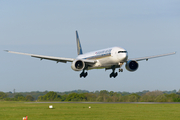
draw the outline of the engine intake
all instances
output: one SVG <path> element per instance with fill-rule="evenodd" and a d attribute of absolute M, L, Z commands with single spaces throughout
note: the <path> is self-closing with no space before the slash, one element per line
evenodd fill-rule
<path fill-rule="evenodd" d="M 75 71 L 80 71 L 84 69 L 85 65 L 84 61 L 80 60 L 74 60 L 72 63 L 71 68 Z"/>
<path fill-rule="evenodd" d="M 138 66 L 138 62 L 133 60 L 129 60 L 128 62 L 127 60 L 126 67 L 127 70 L 132 72 L 137 70 L 139 65 Z"/>

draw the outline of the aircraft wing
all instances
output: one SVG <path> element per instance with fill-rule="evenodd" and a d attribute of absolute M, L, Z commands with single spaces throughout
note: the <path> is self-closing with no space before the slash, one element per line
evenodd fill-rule
<path fill-rule="evenodd" d="M 146 60 L 147 61 L 149 59 L 160 57 L 171 55 L 175 54 L 177 52 L 172 52 L 174 53 L 161 54 L 162 55 L 151 56 L 139 58 L 128 59 L 128 61 L 131 60 L 139 61 Z"/>
<path fill-rule="evenodd" d="M 25 53 L 17 52 L 6 50 L 5 49 L 6 52 L 11 53 L 17 54 L 26 55 L 37 58 L 40 58 L 42 61 L 42 59 L 51 60 L 53 61 L 66 63 L 67 62 L 72 62 L 76 59 L 70 58 L 57 57 L 49 56 L 40 55 Z M 82 59 L 85 63 L 92 64 L 96 63 L 96 60 L 92 60 Z"/>
<path fill-rule="evenodd" d="M 42 59 L 40 60 L 45 59 L 54 61 L 66 63 L 67 62 L 72 62 L 75 60 L 72 58 L 66 58 L 58 57 L 48 56 L 40 55 L 25 53 L 17 52 L 6 50 L 5 49 L 6 52 L 11 53 L 17 54 L 26 55 L 37 58 L 38 58 Z"/>

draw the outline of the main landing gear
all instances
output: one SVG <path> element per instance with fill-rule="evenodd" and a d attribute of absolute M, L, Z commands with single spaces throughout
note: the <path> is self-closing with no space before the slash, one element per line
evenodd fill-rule
<path fill-rule="evenodd" d="M 111 69 L 113 70 L 111 74 L 109 76 L 111 77 L 109 78 L 114 77 L 115 78 L 118 74 L 119 73 L 115 72 L 115 68 Z M 119 69 L 119 72 L 123 72 L 123 69 Z"/>
<path fill-rule="evenodd" d="M 110 78 L 113 77 L 115 78 L 118 74 L 117 71 L 115 74 L 113 71 L 110 75 Z"/>
<path fill-rule="evenodd" d="M 80 75 L 80 78 L 83 77 L 85 78 L 88 74 L 87 72 L 84 72 L 84 69 L 83 71 Z"/>

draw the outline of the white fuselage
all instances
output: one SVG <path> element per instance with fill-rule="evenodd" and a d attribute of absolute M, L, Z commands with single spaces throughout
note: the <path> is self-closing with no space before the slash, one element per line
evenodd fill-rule
<path fill-rule="evenodd" d="M 76 59 L 82 59 L 82 60 L 84 59 L 95 60 L 97 61 L 94 65 L 89 68 L 90 69 L 94 69 L 107 68 L 113 65 L 121 65 L 125 62 L 126 62 L 128 58 L 128 54 L 126 50 L 120 47 L 111 47 L 113 48 L 109 48 L 96 51 L 83 54 L 78 56 Z"/>

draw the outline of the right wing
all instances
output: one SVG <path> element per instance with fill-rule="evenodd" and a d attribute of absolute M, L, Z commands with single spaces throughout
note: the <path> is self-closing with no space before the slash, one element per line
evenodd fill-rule
<path fill-rule="evenodd" d="M 25 53 L 17 52 L 6 50 L 5 49 L 6 52 L 11 53 L 17 54 L 26 55 L 37 58 L 40 58 L 42 60 L 43 59 L 55 61 L 58 63 L 59 62 L 67 63 L 68 62 L 72 62 L 76 59 L 70 58 L 66 58 L 58 57 L 48 56 L 40 55 Z M 92 60 L 82 59 L 86 64 L 94 64 L 98 61 L 95 60 Z"/>
<path fill-rule="evenodd" d="M 66 58 L 58 57 L 48 56 L 40 55 L 25 53 L 17 52 L 6 50 L 5 49 L 6 52 L 11 53 L 25 55 L 32 56 L 30 57 L 40 58 L 42 60 L 43 59 L 52 60 L 53 61 L 66 63 L 67 62 L 72 62 L 75 60 L 72 58 Z"/>

